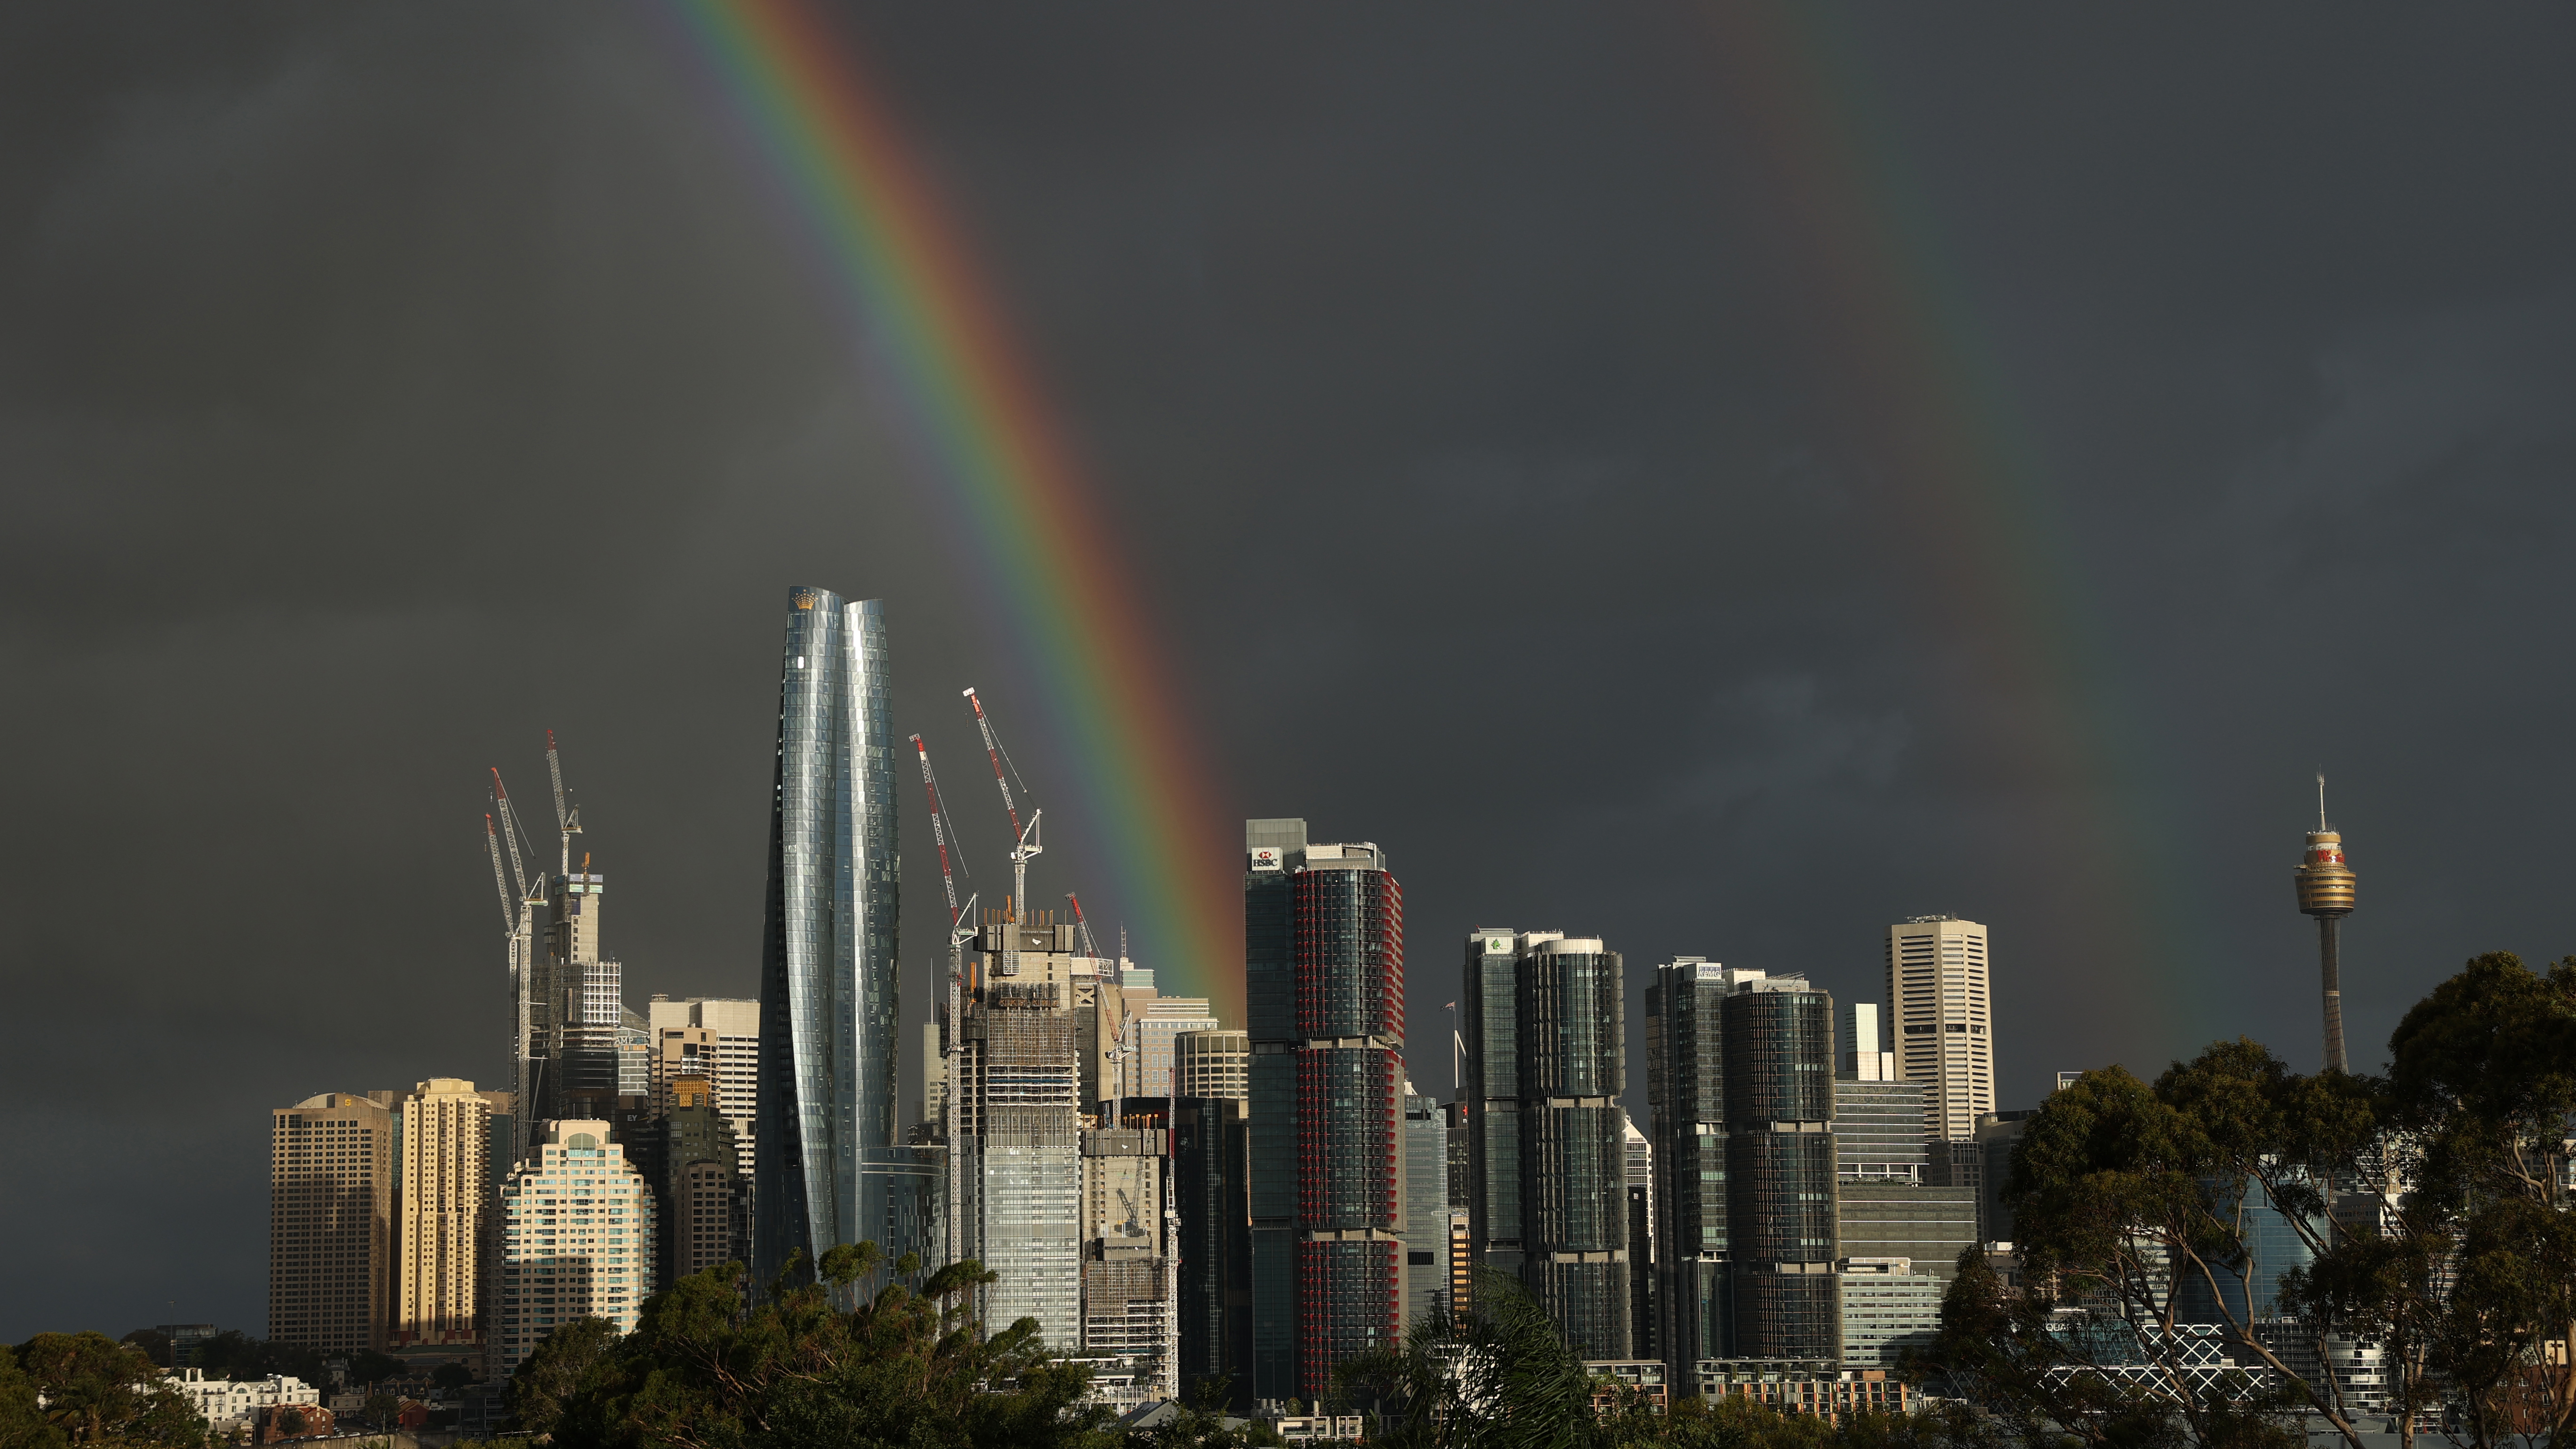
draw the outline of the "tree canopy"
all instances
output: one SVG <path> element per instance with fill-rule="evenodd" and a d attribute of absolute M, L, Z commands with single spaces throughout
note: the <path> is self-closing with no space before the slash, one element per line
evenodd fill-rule
<path fill-rule="evenodd" d="M 203 1422 L 147 1352 L 94 1332 L 38 1334 L 11 1354 L 0 1357 L 0 1449 L 47 1449 L 54 1445 L 159 1445 L 195 1449 L 205 1438 Z"/>
<path fill-rule="evenodd" d="M 986 1337 L 977 1332 L 966 1302 L 994 1277 L 971 1260 L 940 1269 L 915 1289 L 897 1281 L 859 1299 L 853 1285 L 879 1268 L 873 1251 L 845 1246 L 825 1255 L 818 1280 L 798 1285 L 786 1274 L 760 1303 L 745 1307 L 738 1263 L 688 1277 L 646 1301 L 637 1329 L 622 1338 L 597 1319 L 569 1325 L 544 1340 L 513 1381 L 512 1406 L 521 1426 L 571 1449 L 853 1449 L 879 1445 L 921 1449 L 1054 1449 L 1109 1443 L 1107 1410 L 1082 1404 L 1089 1374 L 1050 1355 L 1029 1318 Z"/>
<path fill-rule="evenodd" d="M 2054 1092 L 2023 1126 L 2009 1178 L 2022 1281 L 2008 1286 L 1974 1252 L 1962 1258 L 1929 1369 L 2031 1438 L 2058 1433 L 2100 1445 L 2178 1440 L 2248 1449 L 2303 1444 L 2299 1416 L 2316 1414 L 2360 1449 L 2360 1413 L 2335 1363 L 2383 1354 L 2401 1433 L 2409 1442 L 2429 1414 L 2483 1449 L 2514 1433 L 2566 1449 L 2576 1413 L 2576 1372 L 2544 1347 L 2576 1336 L 2576 1213 L 2570 1213 L 2569 1148 L 2576 1135 L 2576 959 L 2537 974 L 2500 952 L 2477 958 L 2410 1010 L 2391 1040 L 2387 1075 L 2296 1074 L 2254 1041 L 2218 1042 L 2148 1084 L 2114 1066 Z M 2266 1264 L 2254 1229 L 2258 1219 L 2276 1235 Z M 2282 1268 L 2274 1304 L 2257 1278 Z"/>

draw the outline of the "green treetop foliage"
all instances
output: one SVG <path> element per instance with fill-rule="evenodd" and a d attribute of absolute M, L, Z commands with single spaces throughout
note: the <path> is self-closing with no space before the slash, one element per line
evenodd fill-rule
<path fill-rule="evenodd" d="M 38 1389 L 33 1379 L 20 1368 L 14 1351 L 0 1344 L 0 1449 L 62 1449 L 68 1440 L 61 1430 L 48 1420 L 38 1403 Z"/>
<path fill-rule="evenodd" d="M 1455 1317 L 1435 1312 L 1418 1317 L 1398 1347 L 1346 1360 L 1335 1372 L 1343 1400 L 1371 1407 L 1380 1427 L 1371 1442 L 1450 1449 L 1576 1449 L 1592 1432 L 1591 1385 L 1579 1360 L 1518 1280 L 1491 1269 L 1479 1269 L 1472 1288 L 1473 1312 Z"/>
<path fill-rule="evenodd" d="M 2252 1211 L 2268 1205 L 2301 1241 L 2312 1266 L 2288 1274 L 2277 1313 L 2295 1317 L 2312 1362 L 2330 1362 L 2329 1347 L 2366 1339 L 2387 1350 L 2406 1439 L 2425 1413 L 2445 1411 L 2480 1449 L 2515 1431 L 2570 1449 L 2571 1372 L 2542 1353 L 2576 1323 L 2576 1221 L 2568 1200 L 2568 1149 L 2576 1130 L 2576 965 L 2564 961 L 2543 978 L 2503 953 L 2479 958 L 2413 1008 L 2392 1039 L 2388 1076 L 2297 1075 L 2253 1041 L 2218 1042 L 2148 1085 L 2115 1066 L 2053 1093 L 2022 1129 L 2009 1184 L 2022 1263 L 2021 1287 L 2008 1287 L 1972 1252 L 1946 1296 L 1940 1342 L 1926 1367 L 2030 1440 L 2058 1434 L 2105 1446 L 2175 1442 L 2258 1449 L 2301 1444 L 2297 1415 L 2316 1414 L 2359 1449 L 2359 1424 L 2333 1374 L 2306 1383 L 2291 1374 L 2278 1320 L 2257 1325 L 2246 1286 Z M 2230 1361 L 2271 1369 L 2285 1389 L 2258 1392 L 2251 1377 L 2212 1367 L 2211 1332 Z M 2221 1320 L 2204 1328 L 2178 1321 L 2187 1288 Z"/>
<path fill-rule="evenodd" d="M 845 1245 L 824 1256 L 819 1281 L 797 1284 L 791 1271 L 759 1305 L 746 1308 L 738 1288 L 739 1264 L 701 1272 L 646 1300 L 636 1332 L 620 1337 L 598 1319 L 568 1325 L 540 1344 L 512 1383 L 512 1407 L 522 1427 L 570 1449 L 848 1449 L 882 1445 L 921 1449 L 1057 1449 L 1109 1443 L 1107 1410 L 1082 1404 L 1089 1373 L 1049 1356 L 1030 1318 L 985 1337 L 966 1302 L 995 1277 L 970 1260 L 940 1269 L 916 1290 L 896 1281 L 844 1312 L 856 1282 L 881 1267 L 871 1245 Z"/>
<path fill-rule="evenodd" d="M 64 1442 L 74 1445 L 160 1445 L 194 1449 L 205 1441 L 203 1422 L 147 1353 L 94 1332 L 40 1334 L 15 1350 L 15 1373 L 23 1377 L 25 1390 L 17 1388 L 10 1372 L 0 1372 L 0 1444 Z M 12 1410 L 20 1393 L 42 1396 L 41 1421 L 61 1436 L 55 1440 L 20 1437 L 31 1432 Z"/>

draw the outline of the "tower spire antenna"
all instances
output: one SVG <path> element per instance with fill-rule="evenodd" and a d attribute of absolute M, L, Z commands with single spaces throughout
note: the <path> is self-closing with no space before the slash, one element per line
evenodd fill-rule
<path fill-rule="evenodd" d="M 2323 833 L 2331 829 L 2327 821 L 2324 801 L 2325 787 L 2325 777 L 2320 769 L 2316 776 L 2318 796 L 2318 830 Z"/>

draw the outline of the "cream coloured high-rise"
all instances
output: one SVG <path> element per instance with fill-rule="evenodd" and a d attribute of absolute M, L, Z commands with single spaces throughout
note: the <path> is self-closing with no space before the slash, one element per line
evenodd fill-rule
<path fill-rule="evenodd" d="M 272 1210 L 268 1337 L 279 1342 L 331 1352 L 384 1347 L 393 1236 L 393 1093 L 325 1093 L 272 1112 Z"/>
<path fill-rule="evenodd" d="M 1977 1118 L 1996 1110 L 1988 935 L 1985 925 L 1949 916 L 1919 916 L 1890 926 L 1886 945 L 1887 991 L 1898 1079 L 1926 1084 L 1926 1133 L 1935 1140 L 1973 1140 Z"/>
<path fill-rule="evenodd" d="M 488 1158 L 493 1102 L 466 1079 L 435 1078 L 420 1083 L 396 1105 L 400 1116 L 400 1183 L 397 1197 L 396 1288 L 391 1338 L 394 1345 L 464 1345 L 479 1342 L 484 1211 L 492 1179 Z"/>

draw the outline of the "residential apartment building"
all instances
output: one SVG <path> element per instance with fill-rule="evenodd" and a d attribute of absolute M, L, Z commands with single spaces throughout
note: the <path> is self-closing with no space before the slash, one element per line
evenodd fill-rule
<path fill-rule="evenodd" d="M 495 1375 L 508 1375 L 554 1328 L 588 1317 L 605 1318 L 619 1334 L 632 1331 L 650 1287 L 656 1235 L 654 1196 L 644 1176 L 611 1138 L 605 1121 L 551 1120 L 533 1155 L 512 1169 L 498 1194 L 496 1325 L 488 1367 Z"/>
<path fill-rule="evenodd" d="M 1326 1399 L 1334 1392 L 1333 1370 L 1349 1357 L 1393 1346 L 1409 1316 L 1403 1240 L 1404 1158 L 1400 1144 L 1405 1014 L 1402 892 L 1377 845 L 1310 843 L 1303 819 L 1248 820 L 1245 889 L 1248 1030 L 1252 1045 L 1250 1130 L 1254 1399 Z"/>
<path fill-rule="evenodd" d="M 419 1083 L 394 1106 L 399 1118 L 399 1188 L 396 1205 L 394 1299 L 388 1342 L 395 1348 L 480 1346 L 483 1325 L 485 1218 L 492 1183 L 494 1116 L 507 1111 L 508 1093 L 479 1091 L 469 1079 L 435 1078 Z"/>

